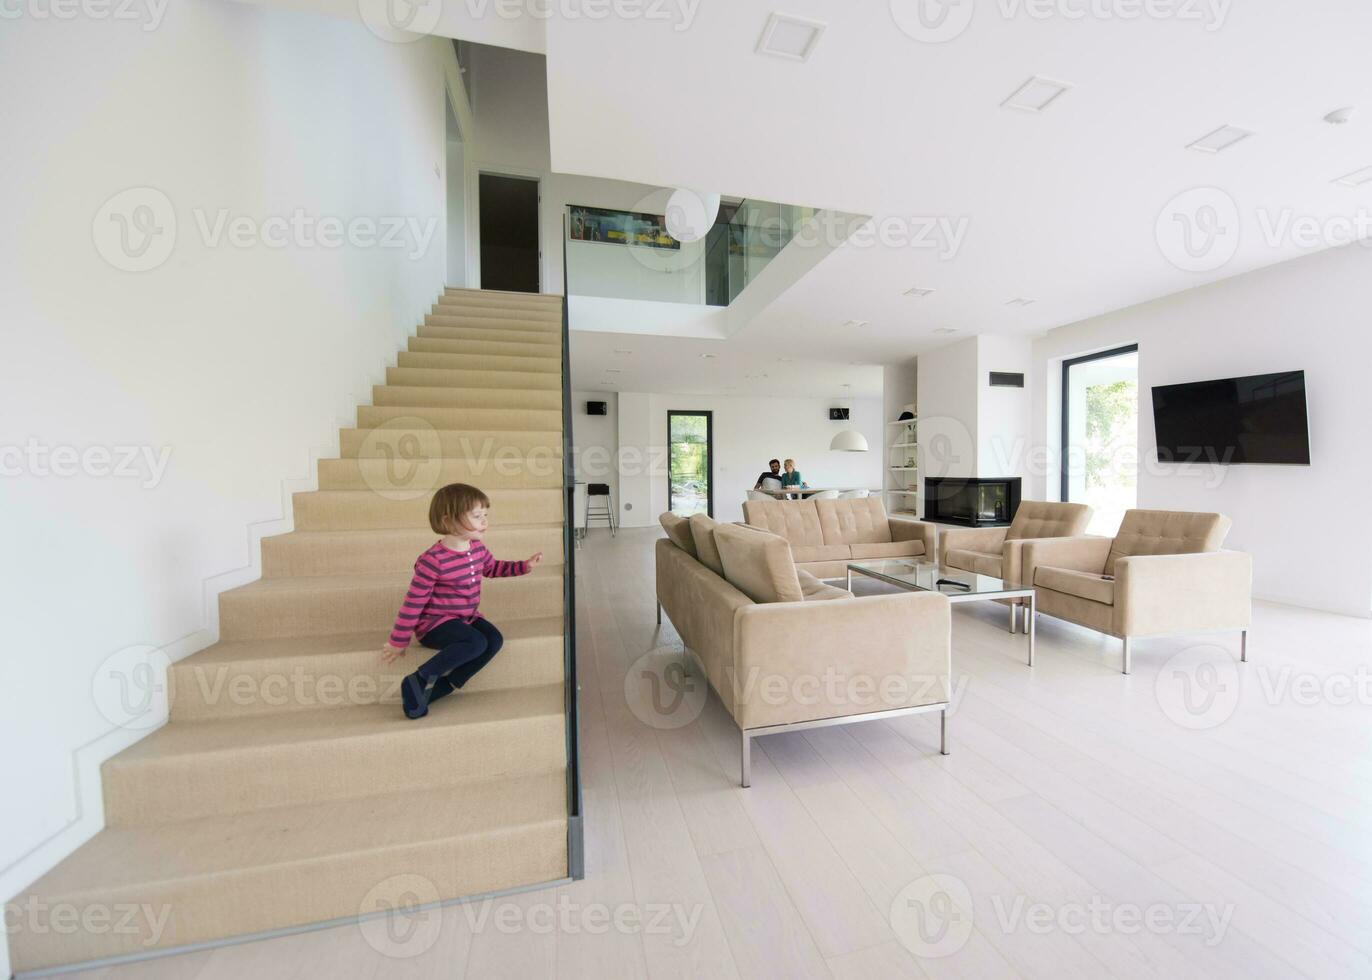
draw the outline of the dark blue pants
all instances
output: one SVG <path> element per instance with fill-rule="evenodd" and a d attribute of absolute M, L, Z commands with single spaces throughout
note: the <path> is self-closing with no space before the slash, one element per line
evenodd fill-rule
<path fill-rule="evenodd" d="M 426 686 L 432 684 L 427 701 L 431 703 L 461 687 L 494 658 L 503 645 L 503 636 L 495 626 L 485 619 L 478 618 L 469 624 L 456 619 L 442 623 L 419 638 L 421 645 L 439 651 L 417 669 L 417 673 Z"/>

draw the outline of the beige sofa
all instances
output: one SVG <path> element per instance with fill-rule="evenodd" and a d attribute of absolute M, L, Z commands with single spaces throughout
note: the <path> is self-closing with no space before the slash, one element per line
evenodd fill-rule
<path fill-rule="evenodd" d="M 742 786 L 749 785 L 751 739 L 760 735 L 934 710 L 941 711 L 941 752 L 947 754 L 946 714 L 950 695 L 950 603 L 942 594 L 914 592 L 856 598 L 797 569 L 784 538 L 744 526 L 718 523 L 698 514 L 687 521 L 668 513 L 660 519 L 669 536 L 656 544 L 656 591 L 660 614 L 665 612 L 741 732 Z"/>
<path fill-rule="evenodd" d="M 1135 637 L 1235 630 L 1241 634 L 1240 660 L 1246 660 L 1247 631 L 1251 623 L 1251 556 L 1220 548 L 1232 522 L 1227 517 L 1213 513 L 1129 510 L 1115 538 L 1089 536 L 1032 540 L 1025 543 L 1022 556 L 1024 577 L 1034 585 L 1037 611 L 1123 639 L 1123 673 L 1131 672 L 1131 639 Z"/>
<path fill-rule="evenodd" d="M 852 560 L 935 556 L 938 531 L 935 525 L 910 518 L 887 515 L 879 496 L 860 499 L 745 501 L 743 507 L 746 523 L 785 538 L 790 546 L 796 567 L 820 578 L 836 578 L 846 575 L 846 565 Z"/>
<path fill-rule="evenodd" d="M 939 536 L 939 560 L 943 566 L 965 570 L 1017 583 L 1021 579 L 1023 549 L 1029 540 L 1083 535 L 1093 510 L 1085 504 L 1022 500 L 1009 527 L 965 528 L 943 528 Z M 1010 633 L 1017 632 L 1019 599 L 1005 600 L 1010 608 Z"/>

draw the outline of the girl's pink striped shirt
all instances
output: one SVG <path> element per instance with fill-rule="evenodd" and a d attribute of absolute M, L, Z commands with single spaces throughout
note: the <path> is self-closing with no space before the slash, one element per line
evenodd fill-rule
<path fill-rule="evenodd" d="M 390 645 L 403 649 L 408 645 L 413 634 L 423 635 L 443 622 L 456 619 L 469 623 L 478 617 L 482 578 L 488 577 L 507 577 L 527 574 L 530 570 L 527 561 L 497 560 L 480 540 L 474 540 L 466 553 L 453 552 L 438 541 L 417 559 L 413 578 L 390 636 Z"/>

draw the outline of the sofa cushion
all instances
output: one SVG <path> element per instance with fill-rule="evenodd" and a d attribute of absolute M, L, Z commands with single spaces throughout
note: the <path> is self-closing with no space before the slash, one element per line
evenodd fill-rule
<path fill-rule="evenodd" d="M 832 500 L 814 500 L 814 504 L 823 536 L 823 543 L 828 545 L 847 544 L 889 543 L 892 539 L 888 518 L 880 497 L 869 497 L 864 499 Z"/>
<path fill-rule="evenodd" d="M 713 530 L 713 540 L 718 549 L 726 581 L 758 603 L 793 602 L 802 601 L 804 597 L 789 545 L 783 537 L 733 525 L 717 524 Z"/>
<path fill-rule="evenodd" d="M 672 542 L 692 557 L 696 557 L 696 549 L 689 522 L 687 519 L 669 511 L 660 515 L 659 521 Z"/>
<path fill-rule="evenodd" d="M 792 558 L 797 563 L 809 563 L 825 561 L 848 561 L 851 556 L 851 549 L 846 545 L 822 545 L 818 546 L 792 546 Z"/>
<path fill-rule="evenodd" d="M 925 552 L 924 542 L 920 540 L 902 540 L 882 543 L 875 543 L 855 544 L 851 546 L 851 556 L 854 560 L 861 559 L 874 559 L 919 557 L 924 556 Z"/>
<path fill-rule="evenodd" d="M 803 570 L 798 570 L 797 575 L 800 583 L 804 601 L 821 601 L 837 599 L 852 598 L 853 594 L 847 590 L 830 585 L 822 581 L 813 575 Z"/>
<path fill-rule="evenodd" d="M 805 546 L 820 546 L 825 544 L 814 502 L 809 500 L 797 501 L 771 500 L 765 501 L 747 500 L 743 505 L 746 524 L 783 536 L 793 548 Z"/>
<path fill-rule="evenodd" d="M 1107 605 L 1113 605 L 1114 597 L 1114 581 L 1092 573 L 1049 566 L 1039 566 L 1035 573 L 1035 586 L 1041 587 Z"/>
<path fill-rule="evenodd" d="M 688 521 L 697 559 L 709 569 L 722 577 L 724 572 L 719 551 L 713 534 L 718 523 L 706 515 L 697 514 L 691 516 Z"/>
<path fill-rule="evenodd" d="M 1160 511 L 1135 509 L 1126 511 L 1106 561 L 1104 573 L 1114 575 L 1116 559 L 1133 555 L 1176 554 L 1207 552 L 1219 550 L 1232 523 L 1229 518 L 1217 513 Z"/>
<path fill-rule="evenodd" d="M 1047 501 L 1022 501 L 1006 534 L 1006 540 L 1077 536 L 1083 534 L 1092 513 L 1092 508 L 1084 504 Z"/>
<path fill-rule="evenodd" d="M 949 549 L 945 557 L 946 564 L 951 567 L 997 578 L 1003 578 L 1003 555 L 999 553 L 982 552 L 965 549 Z"/>

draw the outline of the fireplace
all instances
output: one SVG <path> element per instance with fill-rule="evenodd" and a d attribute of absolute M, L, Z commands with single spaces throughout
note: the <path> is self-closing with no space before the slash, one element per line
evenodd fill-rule
<path fill-rule="evenodd" d="M 924 520 L 975 527 L 998 526 L 1009 525 L 1021 501 L 1021 477 L 1008 478 L 926 478 L 924 486 Z"/>

